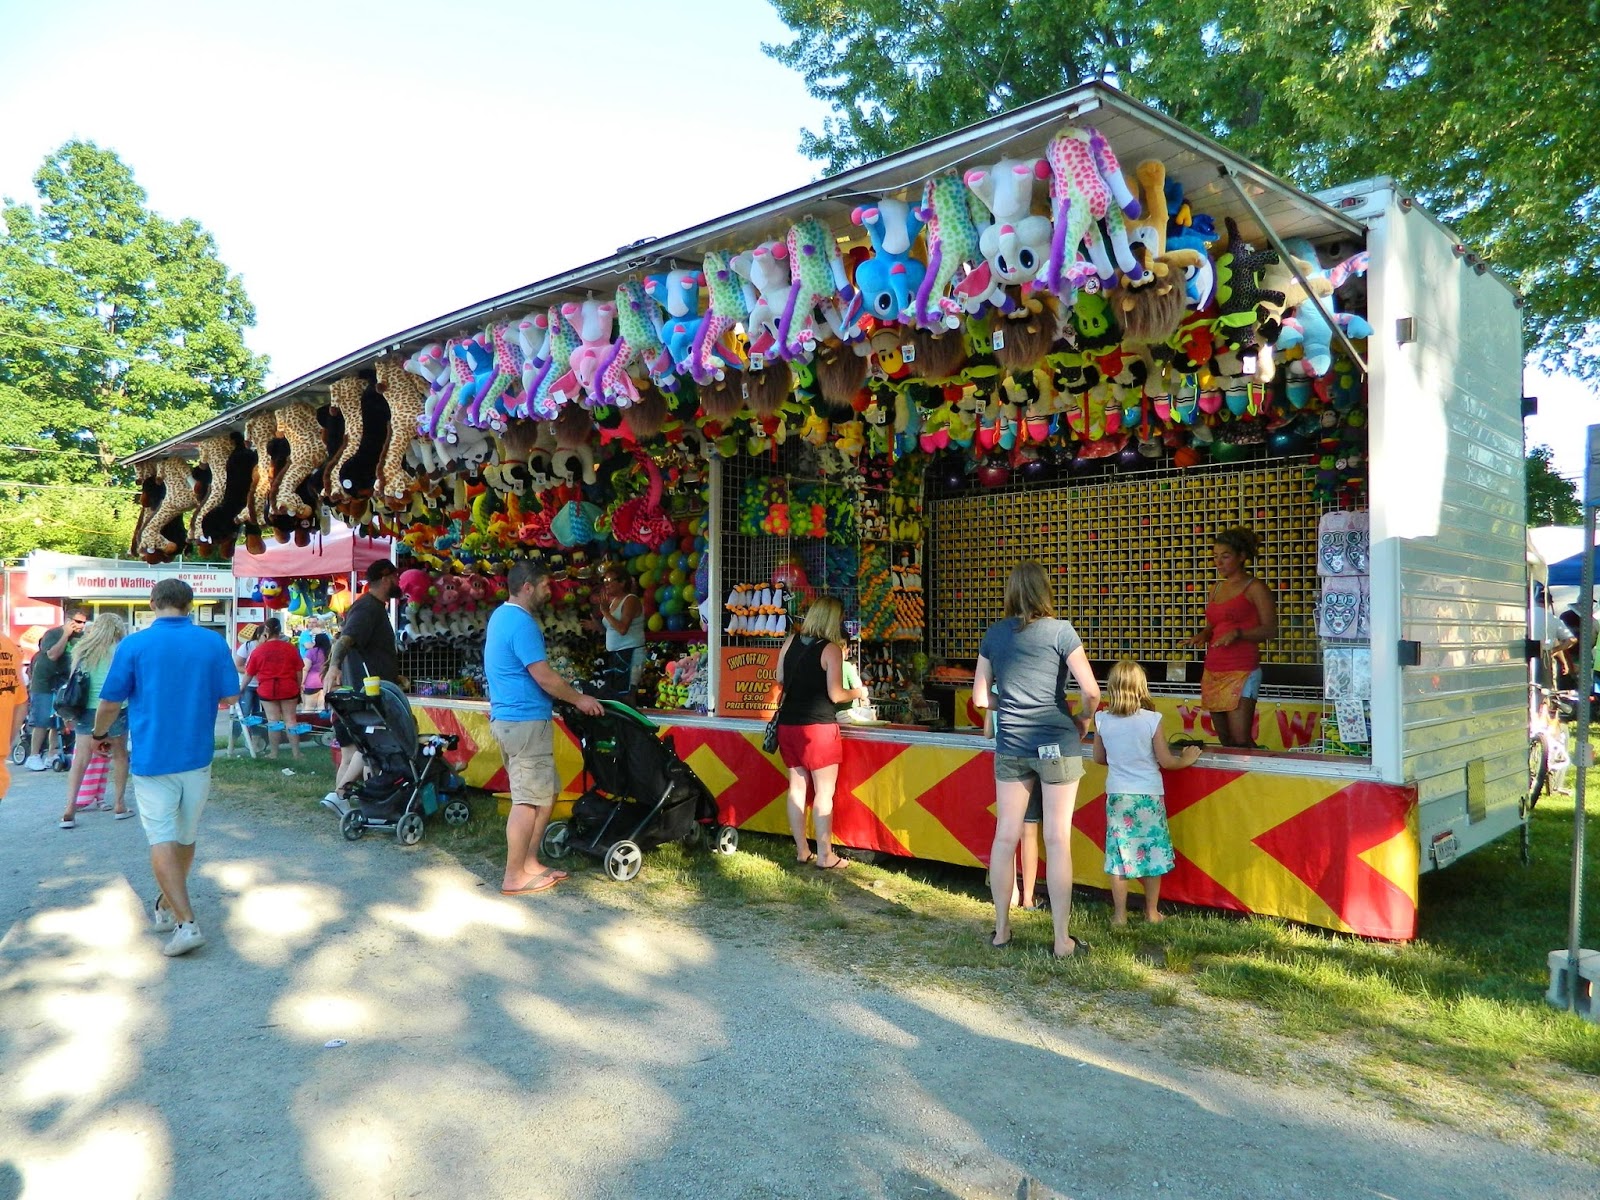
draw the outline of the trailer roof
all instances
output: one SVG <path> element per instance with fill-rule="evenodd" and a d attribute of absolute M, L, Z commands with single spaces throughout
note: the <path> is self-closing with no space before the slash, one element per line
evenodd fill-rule
<path fill-rule="evenodd" d="M 444 315 L 369 344 L 179 435 L 129 455 L 127 463 L 192 452 L 199 439 L 242 426 L 249 414 L 297 400 L 323 401 L 330 383 L 393 350 L 408 353 L 429 342 L 481 329 L 485 324 L 596 292 L 608 293 L 632 274 L 663 265 L 699 266 L 705 252 L 716 249 L 744 250 L 761 241 L 785 236 L 788 226 L 809 213 L 840 231 L 852 229 L 848 214 L 865 199 L 886 194 L 919 200 L 924 180 L 942 171 L 966 169 L 1004 157 L 1040 156 L 1062 125 L 1070 121 L 1092 124 L 1107 136 L 1127 171 L 1141 159 L 1160 159 L 1198 211 L 1236 219 L 1245 238 L 1261 243 L 1266 235 L 1228 177 L 1233 175 L 1280 237 L 1302 236 L 1312 239 L 1363 233 L 1360 223 L 1108 85 L 1095 82 L 1028 104 L 891 156 L 843 172 L 671 235 L 624 247 L 618 253 Z"/>

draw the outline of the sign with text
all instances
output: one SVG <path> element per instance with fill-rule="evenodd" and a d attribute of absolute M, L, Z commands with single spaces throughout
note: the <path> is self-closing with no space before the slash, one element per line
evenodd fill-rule
<path fill-rule="evenodd" d="M 778 699 L 776 675 L 779 646 L 747 648 L 722 648 L 718 679 L 718 715 L 766 720 L 775 711 Z"/>
<path fill-rule="evenodd" d="M 148 600 L 151 591 L 161 579 L 176 578 L 188 583 L 197 598 L 232 599 L 234 583 L 230 568 L 163 564 L 116 563 L 89 565 L 48 563 L 38 564 L 30 562 L 26 569 L 28 595 L 35 598 L 112 599 Z"/>

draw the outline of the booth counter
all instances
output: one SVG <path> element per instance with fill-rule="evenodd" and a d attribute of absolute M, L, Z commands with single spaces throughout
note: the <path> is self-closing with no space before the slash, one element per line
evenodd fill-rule
<path fill-rule="evenodd" d="M 1317 756 L 1207 751 L 1197 767 L 1169 775 L 1166 799 L 1179 866 L 1162 883 L 1165 900 L 1282 917 L 1333 930 L 1389 940 L 1415 936 L 1419 852 L 1415 787 L 1380 783 L 1368 764 Z M 834 836 L 845 846 L 975 867 L 986 866 L 994 831 L 993 741 L 975 730 L 943 732 L 846 725 L 843 730 L 845 749 L 835 800 Z M 650 712 L 675 741 L 677 751 L 715 794 L 723 822 L 767 834 L 788 834 L 785 771 L 777 756 L 762 752 L 762 721 Z M 420 732 L 459 735 L 456 761 L 470 786 L 501 791 L 507 786 L 502 757 L 489 731 L 487 704 L 477 701 L 418 698 L 413 700 Z M 1086 761 L 1087 773 L 1078 793 L 1073 842 L 1074 882 L 1093 887 L 1110 886 L 1102 867 L 1105 836 L 1104 769 Z M 582 793 L 582 763 L 577 743 L 557 722 L 556 763 L 566 802 Z"/>

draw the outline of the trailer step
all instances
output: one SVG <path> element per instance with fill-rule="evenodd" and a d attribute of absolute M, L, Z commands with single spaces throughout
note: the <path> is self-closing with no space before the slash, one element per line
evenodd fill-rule
<path fill-rule="evenodd" d="M 1600 950 L 1581 949 L 1578 956 L 1575 1011 L 1585 1019 L 1600 1025 L 1600 1006 L 1595 1005 L 1594 986 L 1600 979 Z M 1551 951 L 1548 956 L 1550 982 L 1546 998 L 1553 1007 L 1566 1008 L 1568 1003 L 1568 983 L 1569 955 L 1566 949 Z"/>

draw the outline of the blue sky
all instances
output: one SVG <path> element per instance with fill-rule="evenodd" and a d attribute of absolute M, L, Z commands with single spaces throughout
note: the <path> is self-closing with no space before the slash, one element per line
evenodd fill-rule
<path fill-rule="evenodd" d="M 273 357 L 273 383 L 284 382 L 371 341 L 455 308 L 796 187 L 819 172 L 796 148 L 801 128 L 820 126 L 825 109 L 806 94 L 800 76 L 761 54 L 761 42 L 787 40 L 787 31 L 764 0 L 587 0 L 572 4 L 455 0 L 450 3 L 275 0 L 269 5 L 210 0 L 0 0 L 0 195 L 32 199 L 31 176 L 47 153 L 76 136 L 113 148 L 132 166 L 156 209 L 171 218 L 193 216 L 214 233 L 224 261 L 242 276 L 260 318 L 249 342 Z M 1527 424 L 1530 442 L 1550 443 L 1565 474 L 1581 470 L 1582 425 L 1600 418 L 1594 390 L 1570 380 L 1529 375 L 1527 392 L 1541 396 L 1541 416 Z"/>

